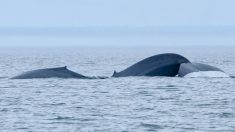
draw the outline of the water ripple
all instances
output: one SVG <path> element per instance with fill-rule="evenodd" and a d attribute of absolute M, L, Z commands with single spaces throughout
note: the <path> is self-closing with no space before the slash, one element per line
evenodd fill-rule
<path fill-rule="evenodd" d="M 147 128 L 148 131 L 156 131 L 160 129 L 163 129 L 163 127 L 159 125 L 155 124 L 143 123 L 141 123 L 140 126 Z"/>
<path fill-rule="evenodd" d="M 235 131 L 234 123 L 235 110 L 235 82 L 234 78 L 195 78 L 165 77 L 135 77 L 113 78 L 94 80 L 64 79 L 60 79 L 56 78 L 52 79 L 14 80 L 1 77 L 17 75 L 19 72 L 46 67 L 51 67 L 63 65 L 67 65 L 73 70 L 86 75 L 101 75 L 108 76 L 115 70 L 121 70 L 146 56 L 146 57 L 164 51 L 156 49 L 147 51 L 143 50 L 129 52 L 109 50 L 104 52 L 99 50 L 89 51 L 85 51 L 74 49 L 67 51 L 66 50 L 56 51 L 51 50 L 45 51 L 29 51 L 20 53 L 4 54 L 0 51 L 0 68 L 5 69 L 1 73 L 0 82 L 0 131 L 6 132 L 11 131 L 23 132 L 27 131 L 56 132 L 74 132 L 78 131 L 84 132 L 91 131 L 112 132 L 121 131 L 125 132 L 162 131 Z M 202 60 L 207 63 L 215 65 L 232 74 L 235 73 L 234 51 L 219 52 L 205 53 L 193 51 L 194 52 L 180 50 L 179 52 L 198 62 Z M 222 64 L 223 60 L 226 60 L 226 65 Z"/>

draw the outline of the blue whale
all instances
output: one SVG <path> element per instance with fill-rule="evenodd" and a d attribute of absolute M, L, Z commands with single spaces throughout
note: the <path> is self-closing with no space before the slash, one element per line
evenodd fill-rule
<path fill-rule="evenodd" d="M 67 69 L 66 65 L 65 67 L 50 68 L 34 70 L 26 72 L 12 78 L 13 79 L 24 79 L 41 78 L 54 78 L 52 77 L 61 78 L 74 78 L 87 79 L 90 77 L 87 77 L 78 73 L 72 71 Z"/>
<path fill-rule="evenodd" d="M 185 77 L 191 76 L 193 75 L 194 77 L 201 76 L 207 76 L 208 72 L 210 76 L 212 72 L 217 75 L 218 75 L 222 77 L 227 77 L 227 75 L 221 70 L 220 69 L 213 66 L 208 65 L 199 63 L 192 63 L 186 58 L 180 55 L 172 53 L 164 53 L 166 54 L 161 54 L 149 57 L 119 72 L 114 71 L 112 77 L 118 77 L 139 76 L 151 76 L 149 77 L 157 76 L 176 77 L 174 76 Z M 80 74 L 67 69 L 67 67 L 58 67 L 56 68 L 50 68 L 35 70 L 23 73 L 19 75 L 12 78 L 13 79 L 23 79 L 44 78 L 66 78 L 87 79 L 104 79 L 109 77 L 91 77 Z M 200 73 L 201 74 L 196 74 L 196 73 Z M 207 73 L 207 74 L 203 74 L 203 73 Z"/>
<path fill-rule="evenodd" d="M 177 75 L 179 70 L 180 65 L 183 63 L 190 63 L 190 61 L 184 57 L 180 55 L 171 53 L 167 53 L 165 54 L 161 54 L 149 57 L 135 64 L 120 72 L 118 72 L 114 71 L 113 77 L 118 77 L 137 76 L 164 76 L 173 77 Z"/>
<path fill-rule="evenodd" d="M 95 77 L 85 76 L 81 74 L 74 72 L 66 68 L 68 67 L 66 66 L 62 67 L 50 68 L 34 70 L 26 72 L 23 73 L 19 75 L 12 78 L 13 79 L 26 79 L 43 78 L 67 78 L 84 79 L 104 79 L 108 77 L 105 77 L 99 76 Z"/>

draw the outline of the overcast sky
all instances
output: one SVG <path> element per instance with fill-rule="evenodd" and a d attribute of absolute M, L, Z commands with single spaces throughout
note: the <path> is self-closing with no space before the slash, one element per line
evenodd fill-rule
<path fill-rule="evenodd" d="M 96 26 L 101 27 L 126 26 L 130 27 L 149 26 L 225 26 L 235 26 L 235 0 L 0 0 L 0 27 L 92 27 Z"/>
<path fill-rule="evenodd" d="M 0 0 L 0 46 L 20 46 L 25 45 L 30 46 L 39 45 L 68 46 L 66 45 L 81 46 L 99 46 L 103 45 L 107 46 L 120 45 L 127 45 L 131 46 L 136 45 L 144 46 L 151 45 L 159 45 L 157 46 L 172 45 L 234 45 L 235 41 L 235 0 Z M 119 37 L 112 38 L 116 35 Z"/>

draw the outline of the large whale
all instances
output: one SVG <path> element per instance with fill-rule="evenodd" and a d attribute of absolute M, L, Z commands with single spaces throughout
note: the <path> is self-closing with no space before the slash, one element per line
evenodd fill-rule
<path fill-rule="evenodd" d="M 216 67 L 205 64 L 197 63 L 192 63 L 186 58 L 180 55 L 172 53 L 165 53 L 167 54 L 162 54 L 153 56 L 145 59 L 131 66 L 120 72 L 118 72 L 114 71 L 113 77 L 117 77 L 138 76 L 163 76 L 172 77 L 176 76 L 183 77 L 229 77 L 225 72 L 220 69 Z"/>
<path fill-rule="evenodd" d="M 228 77 L 228 75 L 218 68 L 209 65 L 198 63 L 192 63 L 186 58 L 180 55 L 172 53 L 168 53 L 164 54 L 161 54 L 149 57 L 127 68 L 120 72 L 118 72 L 114 71 L 112 77 L 118 77 L 139 76 L 162 76 L 173 77 L 177 76 L 182 77 L 198 77 L 202 76 L 209 77 Z M 54 78 L 52 77 L 61 78 L 67 78 L 88 79 L 104 79 L 109 77 L 91 77 L 80 74 L 67 69 L 67 67 L 59 67 L 57 68 L 50 68 L 35 70 L 27 72 L 24 73 L 14 77 L 11 79 L 22 79 L 43 78 Z"/>
<path fill-rule="evenodd" d="M 177 75 L 179 70 L 180 65 L 183 63 L 190 63 L 190 61 L 184 57 L 180 55 L 171 53 L 167 53 L 165 54 L 161 54 L 149 57 L 135 64 L 120 72 L 118 72 L 114 71 L 113 77 L 118 77 L 137 76 L 164 76 L 173 77 Z"/>

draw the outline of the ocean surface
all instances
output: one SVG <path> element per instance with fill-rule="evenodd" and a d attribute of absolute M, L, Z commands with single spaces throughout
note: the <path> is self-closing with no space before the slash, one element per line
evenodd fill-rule
<path fill-rule="evenodd" d="M 147 57 L 162 53 L 171 52 L 180 54 L 188 58 L 193 61 L 214 65 L 222 69 L 231 76 L 235 75 L 235 48 L 205 47 L 175 47 L 158 48 L 153 46 L 152 48 L 132 48 L 135 46 L 127 48 L 93 48 L 75 47 L 21 48 L 0 48 L 0 132 L 91 132 L 95 131 L 106 132 L 134 132 L 153 131 L 178 132 L 199 131 L 206 132 L 210 131 L 227 132 L 235 132 L 235 78 L 199 78 L 161 77 L 131 77 L 88 80 L 76 79 L 61 79 L 57 78 L 45 79 L 17 80 L 13 80 L 9 78 L 29 70 L 61 66 L 68 66 L 69 69 L 82 74 L 90 76 L 111 76 L 114 70 L 120 71 L 133 64 Z"/>

